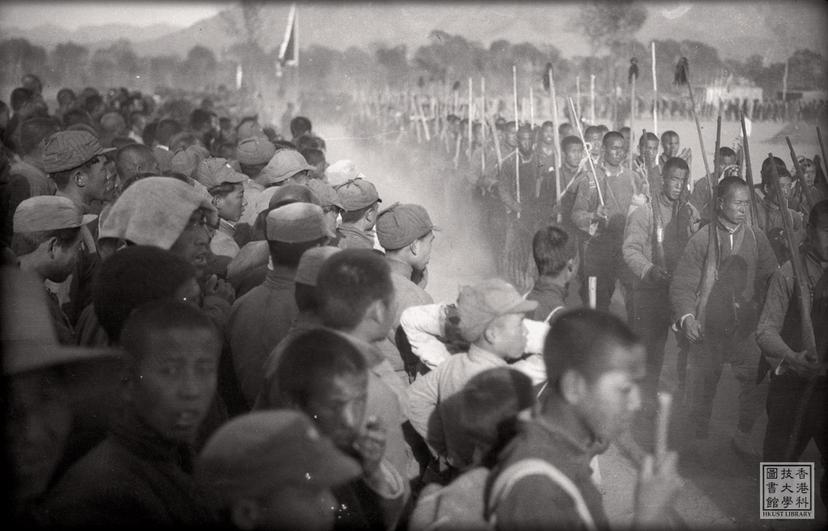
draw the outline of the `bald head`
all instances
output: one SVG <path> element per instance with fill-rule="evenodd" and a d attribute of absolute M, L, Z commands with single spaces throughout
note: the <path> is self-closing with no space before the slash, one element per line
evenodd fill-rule
<path fill-rule="evenodd" d="M 118 150 L 116 156 L 116 169 L 122 184 L 132 180 L 138 175 L 146 173 L 157 175 L 161 174 L 159 165 L 150 148 L 144 145 L 138 143 L 126 145 Z"/>

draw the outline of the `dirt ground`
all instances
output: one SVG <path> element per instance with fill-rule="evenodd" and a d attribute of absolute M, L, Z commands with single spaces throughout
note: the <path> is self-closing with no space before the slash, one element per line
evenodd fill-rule
<path fill-rule="evenodd" d="M 383 141 L 385 134 L 367 139 L 356 139 L 339 124 L 318 124 L 313 128 L 328 141 L 328 162 L 349 158 L 376 185 L 385 207 L 396 201 L 419 203 L 428 209 L 433 220 L 441 229 L 434 244 L 429 273 L 428 291 L 437 302 L 456 300 L 458 286 L 496 275 L 495 256 L 483 228 L 485 213 L 469 197 L 468 191 L 437 158 L 410 146 Z M 775 529 L 824 529 L 826 525 L 825 509 L 816 496 L 816 520 L 802 521 L 760 520 L 759 462 L 746 463 L 732 451 L 730 441 L 736 423 L 737 384 L 728 366 L 724 371 L 718 389 L 709 438 L 695 459 L 681 459 L 680 472 L 687 481 L 675 504 L 674 516 L 669 524 L 672 528 Z M 608 513 L 613 523 L 622 525 L 631 521 L 636 469 L 622 447 L 613 446 L 599 460 L 604 482 L 602 488 Z M 755 123 L 750 134 L 753 169 L 758 181 L 760 164 L 770 150 L 791 165 L 784 135 L 790 135 L 798 154 L 812 156 L 819 151 L 815 128 L 781 123 Z M 695 180 L 705 174 L 696 129 L 691 121 L 662 121 L 659 132 L 671 129 L 678 132 L 683 146 L 690 146 L 693 152 L 692 175 Z M 681 452 L 690 432 L 681 401 L 676 397 L 670 438 L 671 447 Z M 672 334 L 668 341 L 660 388 L 674 393 L 676 387 L 676 344 Z M 725 122 L 723 126 L 722 145 L 733 145 L 739 130 L 739 122 Z M 715 121 L 703 123 L 705 144 L 711 165 L 715 134 Z M 817 483 L 823 472 L 816 447 L 811 443 L 800 460 L 816 462 Z M 760 449 L 766 421 L 763 413 L 752 434 L 753 443 Z M 618 289 L 610 309 L 624 318 L 624 304 Z"/>

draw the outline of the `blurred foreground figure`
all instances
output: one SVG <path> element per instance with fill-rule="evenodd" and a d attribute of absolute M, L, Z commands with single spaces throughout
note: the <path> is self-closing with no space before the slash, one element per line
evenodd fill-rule
<path fill-rule="evenodd" d="M 218 499 L 217 513 L 220 525 L 249 530 L 288 529 L 323 531 L 333 529 L 338 503 L 331 490 L 358 477 L 361 471 L 358 463 L 338 450 L 327 437 L 321 434 L 303 413 L 286 410 L 251 413 L 237 418 L 224 425 L 208 442 L 197 461 L 195 474 L 200 485 L 213 490 Z"/>
<path fill-rule="evenodd" d="M 59 345 L 49 317 L 44 290 L 35 275 L 5 266 L 2 270 L 2 290 L 3 296 L 2 333 L 3 374 L 5 393 L 5 445 L 9 476 L 6 484 L 11 489 L 10 504 L 12 521 L 24 527 L 44 525 L 45 521 L 39 507 L 48 489 L 53 485 L 58 464 L 62 458 L 74 422 L 83 415 L 97 415 L 98 409 L 84 407 L 95 401 L 107 402 L 112 398 L 103 398 L 116 387 L 120 358 L 116 351 L 107 349 L 92 349 Z"/>
<path fill-rule="evenodd" d="M 590 460 L 624 432 L 641 404 L 640 384 L 645 376 L 645 349 L 638 339 L 621 320 L 609 314 L 587 309 L 579 309 L 560 314 L 553 323 L 544 345 L 544 357 L 548 378 L 548 386 L 540 398 L 540 414 L 522 425 L 517 435 L 501 454 L 498 464 L 490 475 L 487 514 L 496 517 L 496 529 L 547 529 L 606 528 L 608 524 L 600 493 L 591 478 Z M 653 456 L 645 456 L 636 487 L 634 525 L 647 528 L 666 524 L 665 512 L 682 484 L 676 470 L 677 454 L 668 451 L 655 462 Z M 498 477 L 502 476 L 517 475 L 504 489 Z M 522 475 L 515 473 L 522 467 L 533 471 Z"/>
<path fill-rule="evenodd" d="M 215 397 L 217 370 L 221 345 L 217 331 L 208 316 L 185 302 L 159 299 L 140 307 L 131 314 L 121 335 L 121 344 L 128 355 L 128 361 L 121 389 L 121 408 L 112 423 L 107 438 L 71 467 L 55 488 L 47 505 L 50 520 L 56 525 L 75 527 L 101 526 L 142 527 L 196 526 L 205 522 L 207 510 L 192 477 L 194 446 L 199 429 Z"/>
<path fill-rule="evenodd" d="M 804 349 L 802 321 L 798 301 L 799 294 L 790 261 L 785 263 L 771 278 L 767 296 L 757 330 L 757 341 L 763 352 L 763 369 L 771 371 L 767 403 L 768 422 L 764 440 L 763 461 L 797 461 L 812 438 L 820 452 L 824 471 L 828 452 L 828 424 L 825 413 L 827 383 L 825 373 L 825 360 L 828 353 L 828 336 L 825 325 L 828 321 L 828 199 L 815 204 L 810 212 L 805 243 L 799 250 L 807 278 L 806 283 L 810 292 L 811 323 L 816 342 L 816 353 Z M 820 495 L 824 506 L 828 501 L 828 480 L 823 470 L 820 486 Z M 814 390 L 807 403 L 803 402 L 805 390 L 811 378 L 816 378 Z"/>

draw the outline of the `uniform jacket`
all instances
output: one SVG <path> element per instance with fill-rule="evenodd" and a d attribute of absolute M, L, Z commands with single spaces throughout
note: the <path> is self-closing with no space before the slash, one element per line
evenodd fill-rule
<path fill-rule="evenodd" d="M 115 422 L 107 438 L 71 467 L 55 487 L 46 505 L 47 516 L 54 525 L 73 527 L 141 528 L 146 529 L 164 527 L 190 527 L 204 524 L 207 512 L 202 504 L 203 496 L 193 482 L 192 473 L 193 450 L 164 439 L 131 412 Z"/>
<path fill-rule="evenodd" d="M 273 349 L 287 334 L 294 319 L 298 313 L 294 297 L 294 287 L 295 269 L 275 264 L 273 270 L 268 272 L 263 283 L 235 301 L 231 311 L 228 329 L 229 339 L 235 371 L 240 388 L 249 405 L 253 405 L 261 387 L 263 374 L 263 366 L 268 356 Z"/>
<path fill-rule="evenodd" d="M 547 321 L 554 311 L 556 313 L 565 307 L 565 299 L 568 291 L 565 287 L 553 282 L 549 277 L 544 276 L 540 276 L 529 293 L 526 297 L 527 300 L 533 300 L 539 303 L 533 314 L 532 319 L 536 321 Z"/>

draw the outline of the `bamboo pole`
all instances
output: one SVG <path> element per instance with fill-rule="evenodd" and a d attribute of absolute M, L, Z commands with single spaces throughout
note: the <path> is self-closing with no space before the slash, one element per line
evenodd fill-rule
<path fill-rule="evenodd" d="M 652 41 L 651 46 L 651 58 L 652 66 L 651 70 L 652 74 L 653 98 L 653 108 L 652 112 L 653 116 L 653 131 L 656 136 L 658 136 L 658 95 L 656 71 L 656 60 L 655 41 Z"/>
<path fill-rule="evenodd" d="M 518 103 L 517 90 L 517 72 L 516 65 L 513 65 L 512 74 L 513 72 L 513 96 L 514 110 L 516 133 L 519 128 Z M 516 194 L 515 199 L 519 207 L 521 202 L 520 194 L 519 157 L 519 153 L 516 145 L 515 150 L 515 176 Z M 520 212 L 517 212 L 517 218 L 520 219 Z"/>

